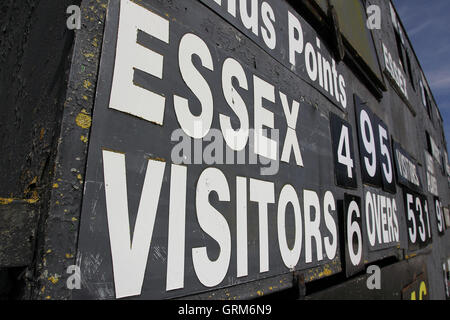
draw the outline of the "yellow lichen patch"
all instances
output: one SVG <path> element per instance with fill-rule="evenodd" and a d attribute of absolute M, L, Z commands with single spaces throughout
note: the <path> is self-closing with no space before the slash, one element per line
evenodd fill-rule
<path fill-rule="evenodd" d="M 73 258 L 73 254 L 67 253 L 66 252 L 65 257 L 68 259 Z"/>
<path fill-rule="evenodd" d="M 73 217 L 72 218 L 73 223 L 74 222 L 78 220 L 77 218 Z"/>
<path fill-rule="evenodd" d="M 87 143 L 88 139 L 86 136 L 82 135 L 81 134 L 80 140 L 85 143 Z"/>
<path fill-rule="evenodd" d="M 89 89 L 90 85 L 91 87 L 91 82 L 88 80 L 84 80 L 83 85 L 86 89 Z"/>
<path fill-rule="evenodd" d="M 332 273 L 332 270 L 326 267 L 325 266 L 323 273 L 325 276 L 329 276 L 332 275 L 333 271 Z"/>
<path fill-rule="evenodd" d="M 41 293 L 44 293 L 45 289 L 45 287 L 44 285 L 41 289 Z"/>
<path fill-rule="evenodd" d="M 54 183 L 53 185 L 53 189 L 54 187 L 55 189 L 59 187 L 58 183 Z"/>
<path fill-rule="evenodd" d="M 82 128 L 85 129 L 90 127 L 92 122 L 91 117 L 84 108 L 82 111 L 77 115 L 76 120 L 77 125 Z"/>
<path fill-rule="evenodd" d="M 11 203 L 15 200 L 12 198 L 0 198 L 0 204 L 2 205 L 6 205 Z"/>
<path fill-rule="evenodd" d="M 44 136 L 45 132 L 45 128 L 41 128 L 40 133 L 40 140 L 42 140 Z"/>
<path fill-rule="evenodd" d="M 259 290 L 256 292 L 258 296 L 263 296 L 264 295 L 263 291 Z"/>
<path fill-rule="evenodd" d="M 45 299 L 49 300 L 50 298 L 51 300 L 51 296 L 46 296 Z"/>
<path fill-rule="evenodd" d="M 59 281 L 59 277 L 56 275 L 54 276 L 52 276 L 47 279 L 54 284 L 55 284 Z"/>
<path fill-rule="evenodd" d="M 37 183 L 37 179 L 38 179 L 36 175 L 29 184 L 30 185 L 36 184 Z"/>
<path fill-rule="evenodd" d="M 87 58 L 93 58 L 94 56 L 94 54 L 92 53 L 84 53 L 83 55 Z"/>
<path fill-rule="evenodd" d="M 33 204 L 40 200 L 39 199 L 36 191 L 33 191 L 32 196 L 32 198 L 28 199 L 24 199 L 6 198 L 0 198 L 0 205 L 7 205 L 13 202 L 14 201 L 23 201 L 27 203 L 32 204 Z"/>
<path fill-rule="evenodd" d="M 25 201 L 30 204 L 37 203 L 35 202 L 39 201 L 39 197 L 37 191 L 33 191 L 32 194 L 31 198 L 26 200 Z"/>
<path fill-rule="evenodd" d="M 77 177 L 79 180 L 82 180 L 82 175 L 80 174 L 78 174 Z"/>
<path fill-rule="evenodd" d="M 319 278 L 321 278 L 325 276 L 330 276 L 332 273 L 333 272 L 329 269 L 325 268 L 324 271 L 320 272 L 318 275 Z"/>

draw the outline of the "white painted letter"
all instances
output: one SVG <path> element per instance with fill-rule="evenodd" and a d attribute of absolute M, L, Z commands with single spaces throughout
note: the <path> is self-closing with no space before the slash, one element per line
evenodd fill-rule
<path fill-rule="evenodd" d="M 230 196 L 229 187 L 225 176 L 219 169 L 213 168 L 207 168 L 202 173 L 199 178 L 197 186 L 196 197 L 197 218 L 201 228 L 219 244 L 220 248 L 220 253 L 218 258 L 214 262 L 209 259 L 206 247 L 192 248 L 192 256 L 194 269 L 199 280 L 202 284 L 208 287 L 212 287 L 218 285 L 224 278 L 228 270 L 231 254 L 231 236 L 228 224 L 224 216 L 209 203 L 209 193 L 216 192 L 220 201 L 230 201 Z"/>
<path fill-rule="evenodd" d="M 132 241 L 131 240 L 126 177 L 125 154 L 103 150 L 103 156 L 106 203 L 108 226 L 111 250 L 116 298 L 139 295 L 141 292 L 154 225 L 166 163 L 160 161 L 148 160 L 147 169 L 141 195 Z"/>
<path fill-rule="evenodd" d="M 189 33 L 184 35 L 180 41 L 179 50 L 179 66 L 182 77 L 187 85 L 199 100 L 202 107 L 202 111 L 200 115 L 196 116 L 191 113 L 189 107 L 189 103 L 187 99 L 174 94 L 174 106 L 177 119 L 180 124 L 182 129 L 191 137 L 198 139 L 205 137 L 209 130 L 212 122 L 213 112 L 213 97 L 210 88 L 208 84 L 201 74 L 195 67 L 192 62 L 192 56 L 196 55 L 200 57 L 203 66 L 213 72 L 213 61 L 209 50 L 205 42 L 200 38 L 193 34 Z"/>
<path fill-rule="evenodd" d="M 250 179 L 250 200 L 254 202 L 258 202 L 259 220 L 259 236 L 260 258 L 260 273 L 269 271 L 269 252 L 268 229 L 268 203 L 275 203 L 275 196 L 274 183 L 264 181 L 255 179 Z"/>
<path fill-rule="evenodd" d="M 322 244 L 322 239 L 320 229 L 319 230 L 321 217 L 320 214 L 320 203 L 319 198 L 316 192 L 309 190 L 304 189 L 304 205 L 305 227 L 305 247 L 306 263 L 312 263 L 312 238 L 316 239 L 315 240 L 317 253 L 317 261 L 321 261 L 323 259 Z M 315 216 L 314 220 L 311 220 L 311 207 L 313 207 Z"/>
<path fill-rule="evenodd" d="M 287 268 L 292 269 L 297 265 L 301 253 L 302 241 L 302 219 L 300 206 L 297 194 L 294 188 L 290 185 L 285 185 L 281 191 L 279 198 L 278 205 L 277 225 L 278 229 L 278 236 L 280 251 L 283 261 Z M 294 209 L 295 225 L 294 224 L 295 230 L 294 245 L 291 250 L 288 246 L 286 235 L 286 227 L 285 223 L 287 203 L 291 203 Z"/>
<path fill-rule="evenodd" d="M 133 81 L 135 68 L 143 71 L 161 79 L 163 74 L 163 56 L 137 43 L 137 33 L 138 29 L 166 43 L 169 43 L 169 21 L 134 3 L 128 0 L 122 0 L 120 3 L 120 16 L 118 32 L 116 53 L 109 108 L 121 111 L 158 124 L 163 124 L 164 111 L 165 107 L 165 97 L 143 88 L 135 85 Z"/>

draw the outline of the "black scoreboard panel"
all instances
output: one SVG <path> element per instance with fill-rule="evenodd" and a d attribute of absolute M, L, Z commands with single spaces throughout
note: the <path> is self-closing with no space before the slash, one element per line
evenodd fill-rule
<path fill-rule="evenodd" d="M 372 271 L 368 268 L 366 274 L 358 276 L 346 282 L 320 292 L 316 292 L 306 293 L 306 300 L 334 300 L 337 296 L 341 300 L 372 300 L 376 299 L 391 300 L 428 300 L 430 297 L 430 282 L 428 278 L 428 271 L 426 265 L 426 261 L 421 256 L 403 261 Z"/>
<path fill-rule="evenodd" d="M 352 127 L 348 122 L 342 119 L 334 113 L 330 113 L 330 126 L 332 142 L 332 149 L 334 160 L 335 181 L 338 186 L 345 188 L 350 188 L 357 189 L 357 178 L 355 164 L 353 157 L 355 153 L 352 135 Z"/>
<path fill-rule="evenodd" d="M 445 233 L 442 197 L 430 198 L 424 186 L 422 161 L 406 151 L 411 149 L 392 116 L 398 106 L 389 99 L 389 107 L 379 105 L 343 61 L 336 61 L 334 51 L 289 3 L 284 1 L 256 1 L 260 16 L 254 19 L 241 12 L 246 5 L 227 6 L 227 1 L 193 0 L 166 2 L 146 0 L 109 1 L 90 135 L 86 175 L 81 212 L 77 258 L 84 286 L 73 295 L 81 299 L 116 298 L 159 299 L 184 297 L 269 279 L 276 276 L 325 270 L 320 277 L 342 272 L 349 278 L 361 273 L 370 265 L 389 257 L 418 254 L 430 245 L 436 225 L 441 238 Z M 415 289 L 413 276 L 397 292 L 409 296 L 423 291 L 422 280 Z"/>
<path fill-rule="evenodd" d="M 88 158 L 85 194 L 83 202 L 79 246 L 82 276 L 91 285 L 75 293 L 81 298 L 96 298 L 96 286 L 102 287 L 108 298 L 135 296 L 142 298 L 166 298 L 182 296 L 252 281 L 298 270 L 305 270 L 340 262 L 337 205 L 344 192 L 335 185 L 329 115 L 300 99 L 312 91 L 306 83 L 199 2 L 181 1 L 174 6 L 146 1 L 136 2 L 111 2 L 109 7 Z M 128 61 L 130 46 L 135 46 L 133 54 L 159 58 L 152 60 L 157 66 L 139 64 L 139 57 Z M 121 37 L 128 28 L 138 41 L 129 43 Z M 143 20 L 145 30 L 135 28 L 132 12 Z M 139 94 L 153 102 L 140 107 Z M 116 78 L 118 74 L 124 77 L 127 72 L 131 74 L 128 83 Z M 254 59 L 256 67 L 245 60 L 248 54 Z M 287 10 L 274 1 L 273 8 Z M 92 270 L 93 256 L 97 264 Z"/>

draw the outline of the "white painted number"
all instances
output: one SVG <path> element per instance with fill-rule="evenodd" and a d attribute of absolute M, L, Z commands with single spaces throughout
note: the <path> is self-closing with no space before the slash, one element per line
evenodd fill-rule
<path fill-rule="evenodd" d="M 412 227 L 408 227 L 408 232 L 411 243 L 415 243 L 416 241 L 417 236 L 416 229 L 416 224 L 415 219 L 414 212 L 411 207 L 411 204 L 413 204 L 413 197 L 411 194 L 407 194 L 407 208 L 408 214 L 407 212 L 408 220 L 412 222 Z"/>
<path fill-rule="evenodd" d="M 381 155 L 386 157 L 386 163 L 382 163 L 383 173 L 388 183 L 392 183 L 393 176 L 392 169 L 391 159 L 389 151 L 385 142 L 388 142 L 387 131 L 380 125 L 378 126 L 379 132 L 379 138 L 381 150 Z"/>
<path fill-rule="evenodd" d="M 427 223 L 428 234 L 429 238 L 431 238 L 431 234 L 430 221 L 428 208 L 428 204 L 426 200 L 424 203 L 424 210 L 426 215 Z"/>
<path fill-rule="evenodd" d="M 416 209 L 419 213 L 419 216 L 420 226 L 418 226 L 418 230 L 420 238 L 421 238 L 422 242 L 425 242 L 426 238 L 425 228 L 425 224 L 423 218 L 423 212 L 421 204 L 420 198 L 416 198 Z"/>
<path fill-rule="evenodd" d="M 375 141 L 372 126 L 371 120 L 370 120 L 369 116 L 365 110 L 362 110 L 360 114 L 360 126 L 361 134 L 364 146 L 367 152 L 367 153 L 371 155 L 371 159 L 364 157 L 364 161 L 366 170 L 370 177 L 374 177 L 376 173 L 376 152 Z M 365 131 L 366 125 L 369 130 L 369 137 L 367 137 L 366 130 Z"/>
<path fill-rule="evenodd" d="M 353 160 L 351 157 L 349 139 L 349 134 L 348 127 L 347 127 L 343 125 L 342 127 L 337 153 L 338 158 L 338 162 L 342 164 L 347 167 L 347 175 L 349 178 L 353 178 L 352 171 L 354 164 Z"/>
<path fill-rule="evenodd" d="M 352 201 L 349 206 L 347 214 L 347 242 L 350 259 L 353 265 L 356 266 L 361 262 L 362 254 L 362 243 L 361 230 L 360 226 L 356 220 L 352 222 L 352 217 L 355 212 L 357 218 L 361 217 L 360 216 L 360 211 L 358 205 L 355 201 Z M 354 252 L 353 243 L 353 238 L 356 234 L 357 240 L 357 253 Z"/>

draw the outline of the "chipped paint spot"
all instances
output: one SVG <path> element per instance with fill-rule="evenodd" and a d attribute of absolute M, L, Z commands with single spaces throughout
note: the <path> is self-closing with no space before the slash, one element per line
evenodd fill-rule
<path fill-rule="evenodd" d="M 42 140 L 45 134 L 45 128 L 41 128 L 40 133 L 40 138 L 38 139 Z"/>
<path fill-rule="evenodd" d="M 414 253 L 410 255 L 405 255 L 405 259 L 409 259 L 414 257 L 418 254 Z"/>
<path fill-rule="evenodd" d="M 89 115 L 85 109 L 81 109 L 83 110 L 77 115 L 76 119 L 75 119 L 78 126 L 84 129 L 90 128 L 92 120 L 90 115 Z"/>

